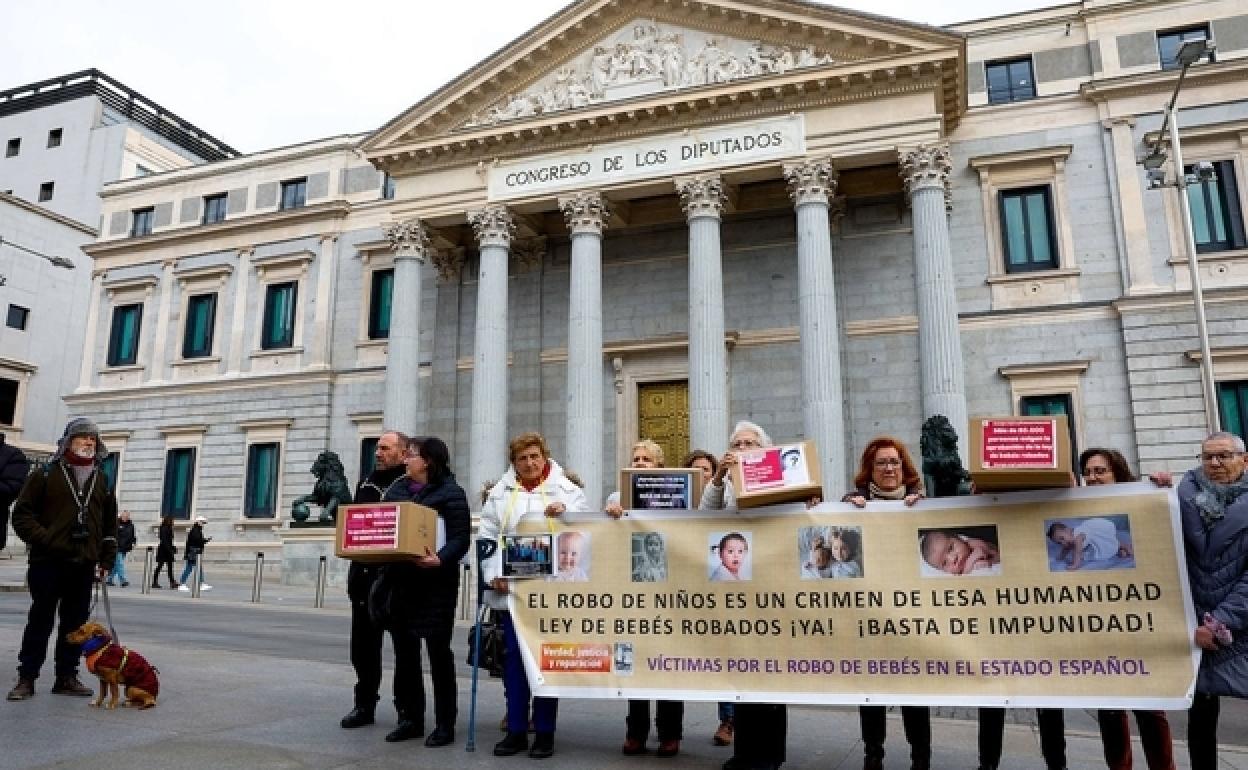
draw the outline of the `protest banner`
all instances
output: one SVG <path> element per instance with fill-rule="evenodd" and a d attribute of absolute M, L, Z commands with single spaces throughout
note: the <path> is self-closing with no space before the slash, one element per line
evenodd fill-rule
<path fill-rule="evenodd" d="M 616 521 L 595 514 L 567 518 L 556 536 L 556 578 L 513 581 L 511 606 L 533 692 L 549 696 L 845 704 L 905 704 L 1160 709 L 1184 709 L 1190 701 L 1199 656 L 1191 641 L 1192 619 L 1174 493 L 1144 483 L 1103 487 L 922 500 L 911 509 L 898 502 L 872 502 L 864 509 L 829 503 L 808 511 L 799 505 L 751 511 L 636 512 Z M 1071 570 L 1074 552 L 1061 543 L 1073 543 L 1082 557 Z"/>

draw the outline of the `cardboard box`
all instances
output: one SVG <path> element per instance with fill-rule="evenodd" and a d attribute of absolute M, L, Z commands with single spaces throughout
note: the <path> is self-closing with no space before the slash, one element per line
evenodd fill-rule
<path fill-rule="evenodd" d="M 1029 417 L 973 418 L 970 422 L 970 473 L 978 491 L 1002 491 L 1069 487 L 1073 485 L 1070 435 L 1065 414 Z"/>
<path fill-rule="evenodd" d="M 337 512 L 336 556 L 362 562 L 394 561 L 409 556 L 424 555 L 426 549 L 436 552 L 445 536 L 438 537 L 443 531 L 440 518 L 434 509 L 408 502 L 385 502 L 339 506 Z"/>
<path fill-rule="evenodd" d="M 731 471 L 738 508 L 745 509 L 781 503 L 804 502 L 813 497 L 823 495 L 820 467 L 816 447 L 812 441 L 802 441 L 753 450 L 737 451 L 738 462 Z"/>
<path fill-rule="evenodd" d="M 621 507 L 628 510 L 671 510 L 696 509 L 699 503 L 702 489 L 702 470 L 695 468 L 661 468 L 657 469 L 625 469 L 620 471 L 619 489 Z"/>

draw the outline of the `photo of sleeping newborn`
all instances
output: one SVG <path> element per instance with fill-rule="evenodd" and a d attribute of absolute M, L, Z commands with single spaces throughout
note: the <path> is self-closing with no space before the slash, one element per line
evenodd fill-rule
<path fill-rule="evenodd" d="M 1131 568 L 1135 567 L 1134 551 L 1128 516 L 1123 514 L 1109 516 L 1045 520 L 1044 524 L 1050 572 L 1059 572 L 1079 570 L 1101 570 Z"/>
<path fill-rule="evenodd" d="M 813 526 L 801 528 L 797 531 L 797 547 L 800 578 L 805 579 L 858 578 L 863 576 L 860 527 Z"/>
<path fill-rule="evenodd" d="M 990 525 L 971 526 L 918 530 L 920 573 L 923 577 L 974 576 L 992 576 L 1001 574 L 1001 558 L 999 550 L 997 528 Z"/>

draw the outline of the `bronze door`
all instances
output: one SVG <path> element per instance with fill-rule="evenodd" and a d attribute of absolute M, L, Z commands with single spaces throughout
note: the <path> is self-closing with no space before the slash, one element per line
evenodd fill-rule
<path fill-rule="evenodd" d="M 638 437 L 652 439 L 661 446 L 668 466 L 677 466 L 689 450 L 689 421 L 688 382 L 684 380 L 638 384 Z"/>

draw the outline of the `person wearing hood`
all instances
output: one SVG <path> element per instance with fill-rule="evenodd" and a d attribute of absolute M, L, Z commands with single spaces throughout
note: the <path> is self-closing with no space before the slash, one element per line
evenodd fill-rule
<path fill-rule="evenodd" d="M 352 560 L 348 570 L 347 593 L 351 603 L 350 660 L 357 677 L 354 693 L 354 708 L 339 721 L 343 729 L 353 729 L 373 724 L 382 678 L 382 657 L 385 629 L 374 622 L 369 610 L 368 601 L 371 590 L 380 573 L 381 565 Z M 352 504 L 366 504 L 382 502 L 392 488 L 405 484 L 405 453 L 411 437 L 398 431 L 386 430 L 378 437 L 374 453 L 374 465 L 370 475 L 359 483 Z"/>
<path fill-rule="evenodd" d="M 119 582 L 122 587 L 130 586 L 125 569 L 125 561 L 137 542 L 137 537 L 135 528 L 128 511 L 123 510 L 119 515 L 119 519 L 117 535 L 117 554 L 113 568 L 108 576 L 107 584 L 111 586 Z"/>
<path fill-rule="evenodd" d="M 29 474 L 29 463 L 25 455 L 21 450 L 6 443 L 4 434 L 0 432 L 0 551 L 6 547 L 10 510 Z"/>
<path fill-rule="evenodd" d="M 542 759 L 552 756 L 558 700 L 546 697 L 532 698 L 519 648 L 519 643 L 507 607 L 509 579 L 502 576 L 502 553 L 507 545 L 501 540 L 516 532 L 520 520 L 545 517 L 552 532 L 555 528 L 554 520 L 566 513 L 588 511 L 588 502 L 581 488 L 570 480 L 560 466 L 551 457 L 544 438 L 537 432 L 527 432 L 513 439 L 509 446 L 510 468 L 490 491 L 481 514 L 478 538 L 498 542 L 493 556 L 481 564 L 482 577 L 492 588 L 485 593 L 486 602 L 499 612 L 504 635 L 504 690 L 507 709 L 507 733 L 493 749 L 495 756 L 510 756 L 528 749 L 530 758 Z M 531 699 L 535 736 L 533 744 L 529 749 L 527 734 Z"/>
<path fill-rule="evenodd" d="M 204 534 L 203 528 L 208 520 L 202 516 L 196 516 L 187 534 L 184 551 L 184 558 L 185 564 L 177 590 L 185 592 L 190 591 L 187 581 L 192 574 L 196 563 L 200 565 L 199 577 L 201 590 L 211 590 L 212 586 L 206 584 L 202 558 L 206 545 L 212 538 Z"/>
<path fill-rule="evenodd" d="M 84 417 L 69 421 L 50 462 L 29 475 L 13 508 L 13 523 L 16 534 L 29 545 L 28 586 L 32 601 L 19 652 L 18 680 L 6 698 L 16 701 L 30 699 L 35 693 L 35 683 L 46 657 L 48 641 L 58 614 L 60 625 L 54 652 L 55 678 L 51 693 L 89 697 L 94 693 L 78 679 L 79 646 L 68 643 L 65 635 L 88 620 L 93 582 L 109 573 L 116 559 L 117 502 L 100 466 L 107 453 L 95 424 Z"/>
<path fill-rule="evenodd" d="M 435 726 L 424 745 L 433 748 L 449 745 L 454 741 L 457 706 L 455 664 L 451 646 L 459 588 L 459 566 L 471 543 L 471 516 L 465 492 L 455 480 L 446 443 L 435 437 L 418 437 L 409 441 L 404 459 L 406 474 L 390 487 L 383 499 L 388 502 L 412 502 L 437 511 L 445 535 L 441 546 L 406 561 L 385 563 L 370 595 L 369 608 L 376 623 L 390 631 L 395 655 L 394 691 L 399 723 L 385 738 L 390 742 L 407 740 L 424 735 L 425 692 L 421 664 L 422 639 L 428 652 L 434 700 Z"/>

